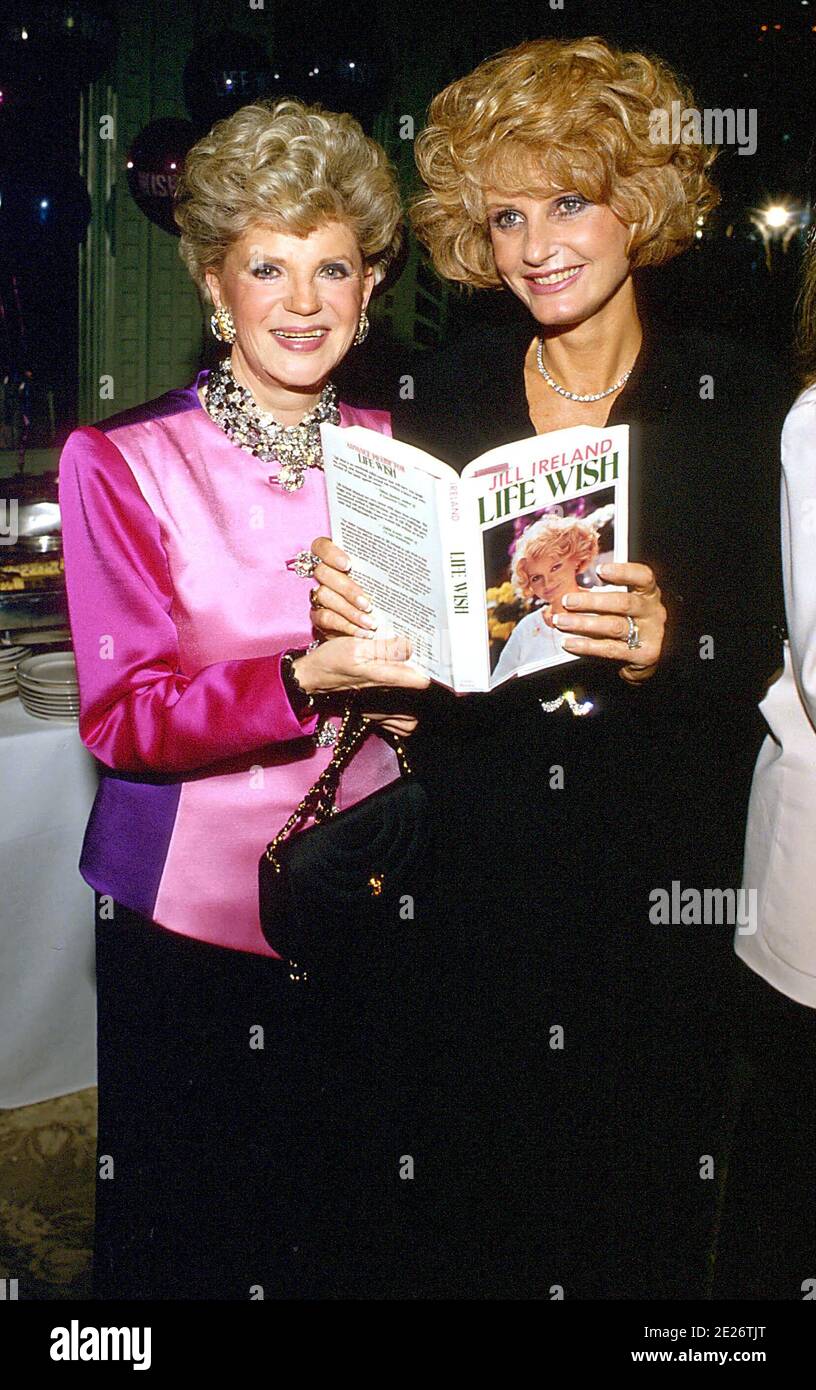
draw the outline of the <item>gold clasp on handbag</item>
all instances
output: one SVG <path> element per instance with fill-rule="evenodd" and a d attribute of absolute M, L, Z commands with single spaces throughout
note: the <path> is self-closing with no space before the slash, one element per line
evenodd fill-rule
<path fill-rule="evenodd" d="M 311 810 L 315 824 L 323 823 L 335 810 L 335 799 L 342 770 L 368 731 L 366 721 L 358 715 L 353 705 L 348 705 L 344 712 L 331 760 L 312 786 L 306 793 L 281 829 L 266 847 L 265 856 L 273 866 L 276 873 L 282 872 L 277 857 L 277 849 L 288 837 L 292 831 Z"/>
<path fill-rule="evenodd" d="M 320 824 L 337 811 L 335 800 L 342 771 L 369 731 L 369 721 L 359 713 L 352 703 L 345 709 L 331 760 L 312 786 L 306 793 L 285 824 L 266 847 L 265 855 L 278 875 L 281 871 L 276 851 L 311 808 L 315 824 Z M 411 768 L 402 741 L 397 735 L 387 738 L 395 752 L 403 775 L 411 775 Z M 373 897 L 382 892 L 383 875 L 373 875 L 369 881 Z"/>

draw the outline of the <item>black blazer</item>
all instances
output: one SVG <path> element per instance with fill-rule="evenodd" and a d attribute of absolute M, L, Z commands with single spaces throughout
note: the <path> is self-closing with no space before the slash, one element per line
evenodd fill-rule
<path fill-rule="evenodd" d="M 582 770 L 585 813 L 601 817 L 610 805 L 640 802 L 645 814 L 664 820 L 665 838 L 687 841 L 692 823 L 713 841 L 697 872 L 718 873 L 713 885 L 738 879 L 749 779 L 765 727 L 756 707 L 781 659 L 783 608 L 779 518 L 779 441 L 782 424 L 796 389 L 773 364 L 725 338 L 693 332 L 674 332 L 645 321 L 643 345 L 629 381 L 612 406 L 609 424 L 630 424 L 633 516 L 631 557 L 653 565 L 669 614 L 665 653 L 656 677 L 636 688 L 621 680 L 616 663 L 585 658 L 565 669 L 511 681 L 491 695 L 458 697 L 433 686 L 414 746 L 415 756 L 443 798 L 453 786 L 489 787 L 489 796 L 505 815 L 536 787 L 545 768 L 565 761 Z M 485 450 L 534 433 L 524 392 L 523 361 L 536 326 L 526 313 L 507 326 L 480 330 L 417 363 L 413 401 L 392 401 L 393 433 L 431 451 L 459 468 Z M 585 719 L 543 715 L 538 702 L 568 685 L 586 691 L 595 702 L 595 714 Z M 700 658 L 703 637 L 713 638 L 713 658 Z"/>

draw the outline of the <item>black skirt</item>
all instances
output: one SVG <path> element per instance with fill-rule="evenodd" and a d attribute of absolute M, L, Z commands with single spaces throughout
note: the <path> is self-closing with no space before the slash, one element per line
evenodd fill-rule
<path fill-rule="evenodd" d="M 738 965 L 740 997 L 739 1017 L 741 1073 L 737 1107 L 732 1119 L 734 1132 L 727 1190 L 719 1233 L 719 1246 L 713 1297 L 722 1300 L 801 1300 L 811 1293 L 816 1263 L 816 1206 L 813 1181 L 813 1155 L 816 1150 L 816 1010 L 784 995 L 740 961 Z"/>
<path fill-rule="evenodd" d="M 215 946 L 171 932 L 115 902 L 112 920 L 102 919 L 98 894 L 96 914 L 99 1122 L 94 1294 L 99 1299 L 250 1299 L 262 1289 L 264 1298 L 393 1298 L 415 1296 L 433 1286 L 432 1242 L 419 1237 L 427 1194 L 411 1178 L 417 1147 L 417 1052 L 409 1032 L 417 1012 L 400 1011 L 399 998 L 420 1002 L 408 979 L 386 1001 L 348 989 L 305 990 L 290 980 L 286 967 L 272 959 Z"/>
<path fill-rule="evenodd" d="M 678 1050 L 650 1047 L 624 971 L 612 969 L 608 932 L 596 925 L 590 962 L 584 960 L 592 921 L 541 910 L 529 921 L 529 884 L 504 887 L 491 902 L 481 875 L 481 897 L 463 879 L 439 885 L 439 917 L 425 935 L 412 935 L 380 988 L 368 972 L 360 988 L 352 972 L 315 990 L 296 986 L 282 963 L 176 935 L 116 904 L 112 921 L 97 919 L 99 1139 L 94 1290 L 96 1298 L 176 1299 L 302 1299 L 552 1299 L 563 1288 L 565 1298 L 700 1297 L 709 1206 L 696 1166 L 715 1135 L 700 1136 L 677 1079 Z"/>

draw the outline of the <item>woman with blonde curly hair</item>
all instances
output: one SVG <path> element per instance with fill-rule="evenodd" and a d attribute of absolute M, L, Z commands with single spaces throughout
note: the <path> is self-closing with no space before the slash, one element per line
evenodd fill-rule
<path fill-rule="evenodd" d="M 246 106 L 218 124 L 191 149 L 179 182 L 176 213 L 185 265 L 213 304 L 212 329 L 228 353 L 191 383 L 71 434 L 60 457 L 60 496 L 70 618 L 79 676 L 81 739 L 101 764 L 101 781 L 82 848 L 81 873 L 96 891 L 99 1070 L 99 1171 L 93 1289 L 97 1298 L 237 1299 L 358 1295 L 383 1289 L 382 1248 L 393 1223 L 377 1099 L 377 1061 L 361 1018 L 344 1014 L 344 998 L 301 998 L 295 973 L 261 931 L 258 904 L 258 857 L 330 760 L 342 700 L 356 690 L 373 728 L 341 778 L 336 805 L 346 808 L 399 775 L 388 733 L 410 734 L 414 723 L 392 699 L 390 715 L 366 705 L 380 686 L 407 693 L 428 683 L 407 665 L 407 642 L 311 641 L 308 539 L 328 525 L 319 426 L 321 420 L 391 432 L 388 414 L 338 402 L 331 375 L 367 330 L 366 305 L 400 242 L 401 200 L 385 155 L 353 119 L 291 101 Z"/>
<path fill-rule="evenodd" d="M 555 1285 L 569 1297 L 700 1297 L 705 1289 L 717 1183 L 701 1176 L 701 1155 L 719 1156 L 724 1053 L 720 1024 L 730 984 L 729 925 L 655 920 L 654 890 L 738 888 L 748 784 L 761 733 L 755 704 L 777 661 L 781 589 L 777 568 L 776 441 L 788 391 L 773 365 L 744 345 L 686 328 L 680 304 L 661 320 L 644 310 L 643 278 L 693 245 L 718 197 L 709 177 L 717 150 L 671 135 L 669 112 L 694 107 L 692 91 L 661 59 L 590 38 L 533 40 L 485 61 L 434 97 L 415 151 L 423 188 L 413 207 L 414 225 L 441 276 L 470 290 L 509 290 L 516 313 L 474 329 L 415 366 L 413 399 L 394 409 L 394 432 L 459 466 L 506 442 L 575 425 L 629 425 L 632 468 L 631 564 L 602 564 L 601 579 L 623 589 L 573 588 L 552 620 L 579 663 L 506 682 L 491 695 L 456 698 L 438 690 L 419 730 L 442 833 L 446 836 L 444 937 L 450 1006 L 461 1018 L 450 1092 L 459 1130 L 449 1127 L 445 1179 L 460 1246 L 460 1291 L 546 1299 Z M 346 557 L 322 538 L 321 631 L 355 633 L 360 589 L 341 573 Z"/>
<path fill-rule="evenodd" d="M 519 598 L 538 605 L 517 623 L 501 651 L 493 673 L 496 677 L 509 675 L 525 665 L 558 658 L 563 649 L 563 640 L 555 625 L 555 616 L 565 612 L 563 597 L 576 589 L 577 576 L 586 572 L 599 554 L 598 530 L 591 519 L 545 515 L 526 529 L 517 542 L 513 554 L 511 581 Z"/>

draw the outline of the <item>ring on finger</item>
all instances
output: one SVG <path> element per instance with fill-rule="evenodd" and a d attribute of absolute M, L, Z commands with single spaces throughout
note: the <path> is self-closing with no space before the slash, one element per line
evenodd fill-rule
<path fill-rule="evenodd" d="M 287 562 L 287 567 L 300 577 L 305 578 L 311 578 L 314 574 L 316 568 L 321 562 L 320 557 L 309 550 L 300 550 L 293 559 Z"/>
<path fill-rule="evenodd" d="M 316 597 L 319 591 L 319 586 L 318 586 L 310 590 L 309 597 L 310 608 L 313 610 L 317 610 L 322 608 L 325 606 L 318 602 Z"/>
<path fill-rule="evenodd" d="M 639 648 L 642 644 L 639 635 L 639 629 L 636 621 L 632 616 L 627 615 L 628 630 L 625 639 L 628 649 L 633 650 Z"/>

